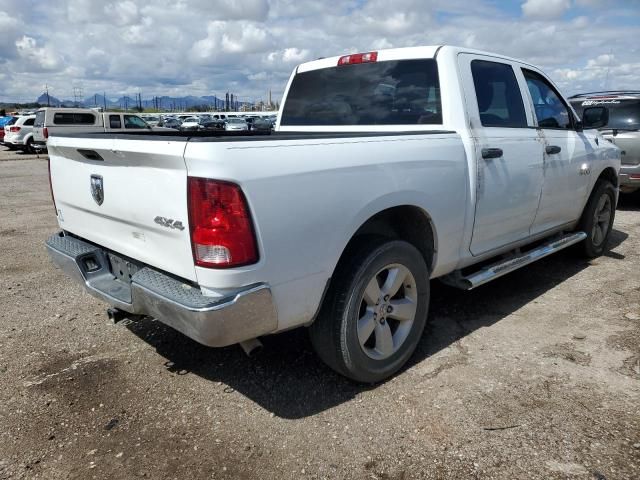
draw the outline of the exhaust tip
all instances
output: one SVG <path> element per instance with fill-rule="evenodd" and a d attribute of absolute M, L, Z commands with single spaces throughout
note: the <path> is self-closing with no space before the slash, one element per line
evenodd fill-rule
<path fill-rule="evenodd" d="M 264 348 L 262 343 L 259 339 L 255 338 L 238 343 L 248 357 L 253 357 L 260 353 Z"/>

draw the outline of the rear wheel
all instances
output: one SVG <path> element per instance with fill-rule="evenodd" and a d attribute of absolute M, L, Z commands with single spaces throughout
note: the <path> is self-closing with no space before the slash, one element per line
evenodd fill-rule
<path fill-rule="evenodd" d="M 25 143 L 25 152 L 28 153 L 32 154 L 36 153 L 33 144 L 33 140 L 34 139 L 30 138 L 27 141 L 26 145 Z"/>
<path fill-rule="evenodd" d="M 417 249 L 407 242 L 395 240 L 391 241 L 374 238 L 352 250 L 348 260 L 339 266 L 318 318 L 310 328 L 311 340 L 318 355 L 332 368 L 343 375 L 356 381 L 371 383 L 383 380 L 398 371 L 414 352 L 425 326 L 429 300 L 429 273 L 423 257 Z"/>
<path fill-rule="evenodd" d="M 592 258 L 602 255 L 606 248 L 614 220 L 615 214 L 615 200 L 616 198 L 614 186 L 608 181 L 600 179 L 596 184 L 583 213 L 580 224 L 580 229 L 586 233 L 587 237 L 582 244 L 583 253 L 588 257 Z"/>

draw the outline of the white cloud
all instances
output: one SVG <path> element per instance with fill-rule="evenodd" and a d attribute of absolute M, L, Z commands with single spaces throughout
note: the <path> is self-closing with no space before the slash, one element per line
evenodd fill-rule
<path fill-rule="evenodd" d="M 22 23 L 18 19 L 11 16 L 7 12 L 0 11 L 0 64 L 4 63 L 2 59 L 7 59 L 14 56 L 16 52 L 15 43 L 20 37 L 20 32 L 22 27 Z"/>
<path fill-rule="evenodd" d="M 50 46 L 38 47 L 35 39 L 26 35 L 15 42 L 15 43 L 19 56 L 26 60 L 35 70 L 55 70 L 61 63 L 61 58 Z"/>
<path fill-rule="evenodd" d="M 593 59 L 588 60 L 586 68 L 589 68 L 606 66 L 610 66 L 614 59 L 614 55 L 610 54 L 603 54 Z"/>
<path fill-rule="evenodd" d="M 551 19 L 561 17 L 571 6 L 570 0 L 527 0 L 521 6 L 524 17 L 543 19 Z"/>
<path fill-rule="evenodd" d="M 223 95 L 227 91 L 248 98 L 263 98 L 270 88 L 278 98 L 295 64 L 316 58 L 386 48 L 445 43 L 501 53 L 531 62 L 549 73 L 565 93 L 575 93 L 582 89 L 597 90 L 606 83 L 610 88 L 639 85 L 640 31 L 640 3 L 635 0 L 520 0 L 514 8 L 493 0 L 368 0 L 335 0 L 326 3 L 315 0 L 84 0 L 62 0 L 55 2 L 4 0 L 0 4 L 0 66 L 4 78 L 0 100 L 32 101 L 41 93 L 45 82 L 57 98 L 73 98 L 72 85 L 81 84 L 87 96 L 104 92 L 114 99 L 126 92 L 140 92 L 148 98 L 154 95 Z"/>

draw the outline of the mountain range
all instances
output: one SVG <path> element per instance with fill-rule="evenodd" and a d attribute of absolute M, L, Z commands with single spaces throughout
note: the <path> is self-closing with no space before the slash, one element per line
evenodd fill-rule
<path fill-rule="evenodd" d="M 137 104 L 138 99 L 127 96 L 123 96 L 117 99 L 110 99 L 105 97 L 101 94 L 97 94 L 85 98 L 81 101 L 59 99 L 51 95 L 48 96 L 44 93 L 37 98 L 36 102 L 42 105 L 73 107 L 71 106 L 91 107 L 122 108 L 135 108 Z M 198 106 L 208 106 L 222 108 L 224 105 L 224 99 L 217 98 L 216 96 L 190 96 L 176 97 L 162 96 L 149 99 L 142 99 L 142 108 L 157 108 L 167 110 L 172 109 L 183 110 Z M 238 106 L 246 104 L 248 102 L 242 102 L 236 101 Z"/>

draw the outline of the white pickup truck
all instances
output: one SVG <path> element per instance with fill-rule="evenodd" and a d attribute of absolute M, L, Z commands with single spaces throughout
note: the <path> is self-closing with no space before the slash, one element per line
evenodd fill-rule
<path fill-rule="evenodd" d="M 431 279 L 439 278 L 463 289 L 473 288 L 576 243 L 588 257 L 602 254 L 612 227 L 618 194 L 619 149 L 588 128 L 599 127 L 607 112 L 601 106 L 589 112 L 590 125 L 583 124 L 550 80 L 537 67 L 511 58 L 457 47 L 437 46 L 388 50 L 321 59 L 297 66 L 289 80 L 274 134 L 226 132 L 202 133 L 93 134 L 49 137 L 50 180 L 60 231 L 46 241 L 54 262 L 112 308 L 111 315 L 151 315 L 207 346 L 222 346 L 239 343 L 248 350 L 258 343 L 257 337 L 307 325 L 317 354 L 333 369 L 359 382 L 377 382 L 395 373 L 407 361 L 421 338 L 427 315 Z"/>

